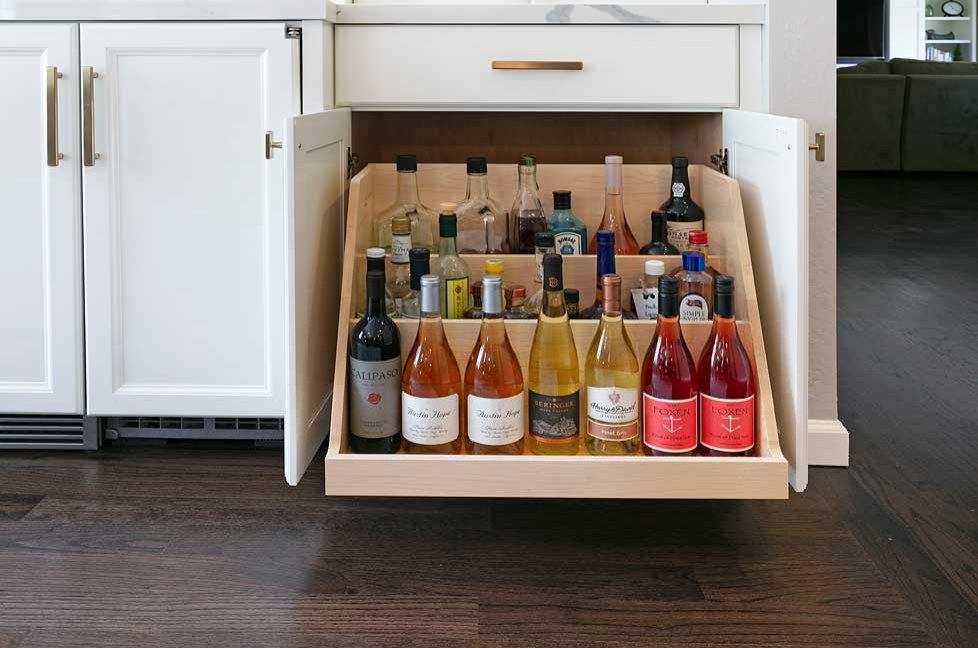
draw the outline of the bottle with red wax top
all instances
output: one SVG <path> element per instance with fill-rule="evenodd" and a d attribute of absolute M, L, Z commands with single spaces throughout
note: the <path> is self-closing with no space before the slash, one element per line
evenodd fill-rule
<path fill-rule="evenodd" d="M 756 379 L 750 358 L 738 334 L 734 310 L 734 278 L 727 276 L 717 276 L 714 287 L 714 322 L 710 338 L 697 364 L 697 372 L 700 395 L 700 442 L 704 453 L 710 456 L 749 456 L 755 446 L 755 409 Z"/>
<path fill-rule="evenodd" d="M 647 456 L 691 456 L 698 444 L 698 388 L 695 364 L 683 336 L 679 321 L 679 282 L 675 277 L 661 276 L 658 283 L 659 308 L 656 331 L 644 360 L 642 371 L 644 424 L 642 449 Z"/>

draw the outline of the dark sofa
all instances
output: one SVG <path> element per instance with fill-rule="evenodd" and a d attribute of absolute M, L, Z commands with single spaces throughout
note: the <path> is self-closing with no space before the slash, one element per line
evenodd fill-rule
<path fill-rule="evenodd" d="M 887 61 L 869 61 L 856 66 L 838 69 L 838 157 L 840 170 L 867 171 L 978 171 L 978 63 L 944 63 L 903 59 Z"/>

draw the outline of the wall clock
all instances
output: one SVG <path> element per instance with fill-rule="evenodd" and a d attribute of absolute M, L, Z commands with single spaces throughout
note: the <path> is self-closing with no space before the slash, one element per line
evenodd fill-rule
<path fill-rule="evenodd" d="M 948 17 L 961 17 L 964 11 L 964 7 L 962 3 L 955 0 L 951 0 L 943 3 L 942 8 L 944 15 Z"/>

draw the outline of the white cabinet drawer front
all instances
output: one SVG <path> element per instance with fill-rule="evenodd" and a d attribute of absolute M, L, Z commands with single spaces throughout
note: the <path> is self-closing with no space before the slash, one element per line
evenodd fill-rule
<path fill-rule="evenodd" d="M 434 107 L 620 108 L 705 109 L 738 106 L 739 27 L 720 25 L 340 25 L 335 27 L 337 104 L 363 108 Z M 493 69 L 492 61 L 581 62 L 581 70 Z"/>

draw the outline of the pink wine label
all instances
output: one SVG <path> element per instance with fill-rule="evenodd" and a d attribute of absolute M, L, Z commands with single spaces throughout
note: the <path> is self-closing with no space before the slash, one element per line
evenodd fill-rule
<path fill-rule="evenodd" d="M 648 394 L 644 394 L 644 444 L 652 449 L 666 453 L 683 453 L 693 451 L 697 445 L 697 396 L 688 399 L 674 400 L 656 398 Z"/>
<path fill-rule="evenodd" d="M 722 452 L 744 452 L 754 447 L 755 406 L 754 395 L 741 399 L 723 399 L 701 394 L 701 442 L 705 447 Z"/>

